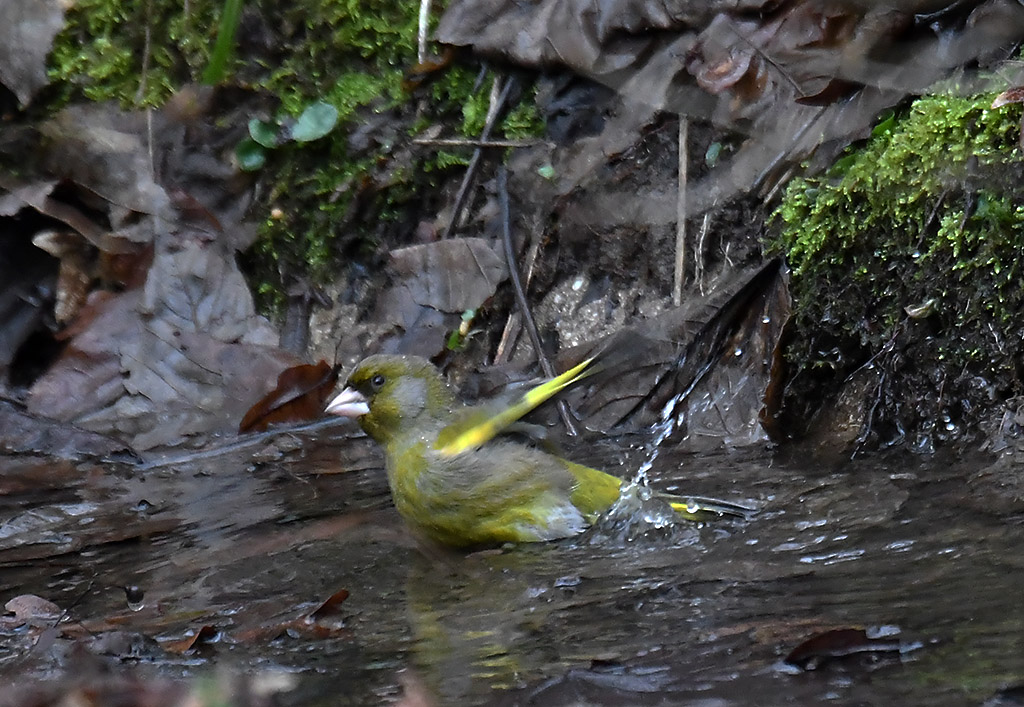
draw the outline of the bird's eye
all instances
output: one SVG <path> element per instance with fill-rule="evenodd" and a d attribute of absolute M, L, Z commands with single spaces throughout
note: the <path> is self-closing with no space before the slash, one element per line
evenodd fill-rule
<path fill-rule="evenodd" d="M 377 374 L 372 377 L 370 381 L 371 385 L 374 390 L 380 390 L 383 386 L 386 380 L 384 375 L 380 374 Z"/>

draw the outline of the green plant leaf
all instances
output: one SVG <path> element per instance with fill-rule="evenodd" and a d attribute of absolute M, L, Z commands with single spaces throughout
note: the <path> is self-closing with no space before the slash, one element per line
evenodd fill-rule
<path fill-rule="evenodd" d="M 244 171 L 255 171 L 260 169 L 265 165 L 266 159 L 266 152 L 264 147 L 251 138 L 246 138 L 239 143 L 234 150 L 239 167 Z"/>
<path fill-rule="evenodd" d="M 304 110 L 291 130 L 291 138 L 299 143 L 314 141 L 328 134 L 335 126 L 338 120 L 338 111 L 332 104 L 321 101 L 312 104 Z"/>
<path fill-rule="evenodd" d="M 243 0 L 225 0 L 222 12 L 215 45 L 208 64 L 203 75 L 203 82 L 208 85 L 215 85 L 221 82 L 225 77 L 229 60 L 233 52 L 235 44 L 235 38 L 242 11 Z"/>
<path fill-rule="evenodd" d="M 248 131 L 253 141 L 266 148 L 272 149 L 278 146 L 279 142 L 277 126 L 273 124 L 262 121 L 256 118 L 252 118 L 248 124 Z"/>

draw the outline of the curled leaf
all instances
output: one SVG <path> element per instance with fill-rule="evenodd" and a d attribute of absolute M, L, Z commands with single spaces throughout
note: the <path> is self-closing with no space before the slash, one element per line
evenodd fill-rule
<path fill-rule="evenodd" d="M 276 126 L 253 117 L 249 122 L 248 127 L 249 134 L 253 141 L 266 148 L 272 149 L 279 144 L 278 130 Z"/>
<path fill-rule="evenodd" d="M 235 155 L 240 169 L 244 171 L 255 171 L 260 169 L 265 165 L 266 159 L 266 153 L 264 147 L 251 138 L 247 138 L 238 144 L 235 149 Z"/>
<path fill-rule="evenodd" d="M 291 138 L 299 143 L 314 141 L 328 134 L 336 125 L 338 118 L 338 110 L 332 105 L 321 100 L 307 107 L 291 130 Z"/>
<path fill-rule="evenodd" d="M 1014 103 L 1024 103 L 1024 86 L 1017 86 L 1019 87 L 1010 88 L 996 96 L 991 106 L 992 110 Z"/>

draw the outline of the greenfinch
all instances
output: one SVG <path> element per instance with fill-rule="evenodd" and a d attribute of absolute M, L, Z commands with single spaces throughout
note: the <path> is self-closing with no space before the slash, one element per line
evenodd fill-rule
<path fill-rule="evenodd" d="M 592 358 L 526 392 L 512 404 L 501 407 L 461 404 L 438 370 L 428 360 L 416 356 L 372 355 L 360 362 L 349 377 L 345 388 L 326 406 L 327 413 L 357 419 L 364 431 L 382 447 L 390 489 L 397 510 L 414 530 L 440 543 L 459 548 L 487 547 L 509 542 L 536 542 L 571 537 L 583 532 L 618 500 L 623 482 L 617 477 L 564 459 L 523 442 L 501 437 L 525 414 L 565 388 L 589 374 Z M 711 499 L 673 496 L 663 496 L 684 519 L 703 520 L 724 516 L 747 517 L 750 508 Z"/>

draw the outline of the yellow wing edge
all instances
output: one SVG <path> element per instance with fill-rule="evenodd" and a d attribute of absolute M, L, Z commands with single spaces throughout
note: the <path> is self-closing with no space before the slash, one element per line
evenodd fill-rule
<path fill-rule="evenodd" d="M 561 374 L 529 390 L 517 401 L 504 410 L 478 424 L 473 426 L 436 448 L 437 453 L 448 456 L 454 456 L 466 451 L 480 446 L 494 437 L 505 428 L 552 397 L 571 385 L 594 373 L 597 369 L 586 370 L 595 359 L 591 357 Z"/>

